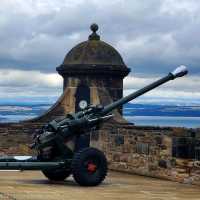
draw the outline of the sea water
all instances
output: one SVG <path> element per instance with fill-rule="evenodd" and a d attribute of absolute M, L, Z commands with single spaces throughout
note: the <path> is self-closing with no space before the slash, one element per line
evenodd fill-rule
<path fill-rule="evenodd" d="M 158 116 L 124 116 L 124 118 L 138 126 L 153 126 L 172 127 L 179 127 L 196 128 L 200 128 L 200 117 L 186 117 Z M 29 114 L 31 115 L 0 115 L 0 117 L 2 117 L 1 123 L 6 122 L 15 122 L 22 121 L 24 120 L 33 118 L 37 116 L 37 115 L 32 114 L 34 115 Z"/>
<path fill-rule="evenodd" d="M 136 125 L 140 125 L 155 126 L 172 127 L 179 127 L 196 128 L 200 127 L 200 117 L 185 117 L 159 116 L 124 116 L 124 118 L 133 123 Z"/>

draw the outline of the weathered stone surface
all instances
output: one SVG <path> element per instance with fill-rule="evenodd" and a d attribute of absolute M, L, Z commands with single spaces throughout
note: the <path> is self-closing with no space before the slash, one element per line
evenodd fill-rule
<path fill-rule="evenodd" d="M 184 183 L 200 184 L 200 165 L 197 165 L 198 161 L 194 161 L 186 159 L 171 158 L 173 131 L 169 135 L 169 130 L 161 129 L 155 131 L 154 126 L 152 129 L 143 127 L 143 129 L 134 126 L 119 124 L 114 125 L 112 124 L 107 124 L 98 131 L 94 132 L 91 136 L 91 145 L 104 151 L 107 157 L 110 168 L 116 170 L 163 178 Z M 42 123 L 22 123 L 16 124 L 0 124 L 0 155 L 10 154 L 11 155 L 16 154 L 20 155 L 35 154 L 28 147 L 27 143 L 31 143 L 31 135 L 42 126 Z M 146 143 L 150 144 L 148 154 L 144 154 L 144 152 L 137 152 L 137 143 Z M 116 144 L 116 138 L 120 139 Z M 175 135 L 177 135 L 176 131 Z"/>
<path fill-rule="evenodd" d="M 101 148 L 109 158 L 109 163 L 110 169 L 149 176 L 166 179 L 179 182 L 184 183 L 200 184 L 200 165 L 196 164 L 196 167 L 194 167 L 194 161 L 187 159 L 180 159 L 172 157 L 172 138 L 177 135 L 177 129 L 180 136 L 181 128 L 176 128 L 174 133 L 174 129 L 163 129 L 152 127 L 152 129 L 149 127 L 140 127 L 132 126 L 120 125 L 116 125 L 116 127 L 111 129 L 112 135 L 110 132 L 110 126 L 112 126 L 108 124 L 99 131 L 100 136 L 98 141 L 90 141 L 92 146 L 93 142 L 101 144 Z M 149 149 L 148 153 L 142 149 L 139 151 L 138 150 L 137 144 L 149 144 Z M 120 131 L 120 136 L 123 135 L 124 140 L 124 144 L 116 144 L 115 139 Z M 182 129 L 184 134 L 184 135 L 188 135 L 186 133 L 187 129 Z M 142 148 L 145 146 L 140 146 Z"/>

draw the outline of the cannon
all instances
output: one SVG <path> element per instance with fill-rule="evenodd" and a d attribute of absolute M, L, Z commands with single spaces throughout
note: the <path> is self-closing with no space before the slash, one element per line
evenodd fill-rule
<path fill-rule="evenodd" d="M 99 125 L 113 117 L 112 111 L 117 108 L 155 88 L 169 81 L 183 76 L 187 74 L 187 69 L 185 66 L 181 66 L 164 77 L 141 89 L 106 106 L 98 105 L 91 105 L 84 109 L 76 113 L 68 114 L 61 119 L 56 119 L 43 126 L 41 130 L 35 134 L 33 143 L 29 146 L 37 152 L 36 156 L 8 156 L 0 158 L 0 169 L 13 170 L 41 170 L 48 179 L 55 181 L 62 181 L 72 174 L 77 183 L 82 186 L 95 186 L 101 183 L 105 178 L 107 174 L 107 161 L 103 152 L 97 149 L 88 146 L 83 148 L 77 148 L 76 144 L 77 140 L 81 135 L 90 133 L 93 130 L 98 130 Z"/>

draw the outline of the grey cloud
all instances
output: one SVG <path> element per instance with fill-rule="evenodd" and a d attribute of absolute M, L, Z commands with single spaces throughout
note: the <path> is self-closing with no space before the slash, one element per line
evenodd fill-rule
<path fill-rule="evenodd" d="M 42 73 L 39 71 L 34 71 L 10 70 L 0 70 L 0 86 L 3 87 L 17 88 L 23 89 L 26 90 L 26 87 L 32 88 L 32 90 L 36 88 L 42 89 L 40 88 L 52 89 L 56 88 L 57 89 L 62 87 L 62 77 L 55 73 L 48 74 L 46 73 Z"/>
<path fill-rule="evenodd" d="M 125 81 L 125 94 L 139 88 L 174 69 L 178 65 L 183 64 L 188 65 L 190 72 L 188 78 L 181 79 L 164 86 L 165 93 L 160 89 L 150 93 L 136 101 L 153 102 L 163 101 L 190 102 L 197 103 L 200 97 L 199 91 L 200 83 L 199 75 L 200 71 L 199 65 L 200 61 L 200 41 L 199 37 L 200 17 L 199 13 L 200 3 L 194 0 L 182 0 L 181 2 L 177 0 L 118 0 L 112 1 L 100 0 L 33 0 L 35 1 L 28 0 L 24 1 L 16 0 L 1 0 L 0 7 L 0 97 L 31 96 L 39 96 L 42 94 L 48 97 L 53 96 L 59 96 L 62 91 L 62 79 L 55 74 L 55 67 L 62 63 L 65 55 L 70 49 L 78 43 L 87 39 L 90 32 L 89 27 L 91 23 L 95 22 L 99 24 L 99 32 L 101 39 L 113 45 L 121 54 L 126 64 L 132 69 L 132 73 Z M 51 75 L 59 77 L 57 82 Z M 173 97 L 179 95 L 178 99 Z"/>
<path fill-rule="evenodd" d="M 0 70 L 0 103 L 2 99 L 9 98 L 6 100 L 12 99 L 34 97 L 32 98 L 42 99 L 46 98 L 47 101 L 50 101 L 47 99 L 54 97 L 54 99 L 58 98 L 62 93 L 62 78 L 56 73 L 43 73 L 39 71 L 15 70 Z M 193 104 L 198 104 L 200 98 L 200 94 L 199 90 L 200 86 L 200 77 L 196 76 L 191 76 L 193 77 L 188 77 L 177 79 L 166 84 L 154 90 L 133 101 L 136 103 L 170 103 Z M 124 96 L 143 87 L 158 79 L 160 77 L 143 77 L 129 76 L 124 79 Z"/>
<path fill-rule="evenodd" d="M 164 91 L 171 91 L 172 94 L 178 92 L 186 92 L 193 93 L 197 92 L 200 97 L 199 87 L 200 89 L 200 77 L 196 76 L 186 76 L 188 77 L 183 77 L 169 82 L 159 87 L 158 89 L 164 89 Z M 129 76 L 124 79 L 124 89 L 129 90 L 136 90 L 141 88 L 157 80 L 162 77 L 141 77 Z M 163 74 L 163 76 L 165 75 L 167 74 Z"/>
<path fill-rule="evenodd" d="M 179 64 L 188 64 L 192 72 L 196 74 L 200 72 L 198 68 L 200 48 L 198 36 L 200 20 L 198 9 L 200 7 L 200 3 L 193 1 L 188 1 L 154 0 L 144 1 L 128 0 L 103 1 L 89 0 L 69 1 L 65 0 L 49 1 L 29 1 L 9 1 L 1 0 L 0 26 L 1 30 L 0 35 L 0 67 L 32 70 L 33 69 L 44 71 L 55 71 L 55 67 L 61 63 L 66 53 L 75 45 L 79 42 L 87 39 L 89 32 L 89 28 L 90 23 L 95 22 L 99 23 L 101 38 L 116 47 L 123 56 L 128 66 L 133 67 L 133 73 L 151 74 L 164 72 Z"/>

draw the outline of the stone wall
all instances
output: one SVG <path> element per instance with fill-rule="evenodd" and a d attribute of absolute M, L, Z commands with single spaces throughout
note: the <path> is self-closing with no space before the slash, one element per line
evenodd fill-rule
<path fill-rule="evenodd" d="M 91 138 L 91 145 L 100 149 L 104 151 L 107 157 L 109 164 L 109 169 L 125 172 L 137 174 L 147 176 L 161 178 L 179 182 L 184 183 L 200 184 L 200 164 L 199 160 L 195 158 L 191 159 L 189 158 L 185 159 L 181 158 L 173 157 L 173 142 L 174 138 L 184 137 L 190 139 L 194 136 L 193 134 L 195 133 L 195 140 L 198 140 L 198 136 L 200 135 L 200 130 L 187 129 L 183 128 L 170 128 L 148 127 L 139 127 L 128 124 L 126 125 L 116 125 L 108 124 L 99 131 L 92 133 Z"/>
<path fill-rule="evenodd" d="M 114 122 L 112 123 L 108 123 L 101 127 L 100 131 L 96 131 L 91 134 L 91 146 L 98 148 L 104 151 L 108 160 L 110 169 L 125 172 L 154 177 L 166 179 L 183 183 L 191 183 L 200 185 L 200 163 L 198 155 L 195 154 L 196 158 L 178 158 L 181 156 L 173 156 L 173 142 L 175 138 L 183 138 L 191 140 L 199 141 L 200 129 L 172 128 L 148 127 L 140 127 L 127 123 L 118 123 Z M 32 122 L 28 123 L 21 122 L 23 123 L 16 123 L 0 124 L 0 155 L 30 155 L 35 153 L 30 150 L 28 146 L 31 142 L 31 137 L 34 132 L 41 128 L 42 123 L 34 123 Z"/>
<path fill-rule="evenodd" d="M 104 151 L 108 159 L 110 169 L 131 173 L 161 178 L 186 183 L 200 184 L 200 129 L 172 128 L 146 127 L 140 127 L 134 126 L 126 121 L 119 113 L 115 111 L 115 116 L 112 122 L 107 123 L 98 131 L 91 133 L 91 145 Z M 51 120 L 64 115 L 67 113 L 74 111 L 74 94 L 76 90 L 75 84 L 73 87 L 67 87 L 62 95 L 54 105 L 44 114 L 34 119 L 17 123 L 0 123 L 0 155 L 26 155 L 35 154 L 29 149 L 28 145 L 32 142 L 31 137 L 34 132 L 41 128 L 41 126 Z M 91 104 L 101 104 L 106 105 L 113 101 L 105 87 L 95 87 L 95 83 L 94 86 L 90 85 L 91 95 Z"/>
<path fill-rule="evenodd" d="M 35 132 L 36 131 L 40 129 L 42 125 L 42 123 L 3 123 L 5 124 L 0 124 L 0 156 L 5 155 L 31 155 L 35 153 L 29 148 L 29 144 L 31 144 L 32 140 L 32 136 Z"/>

